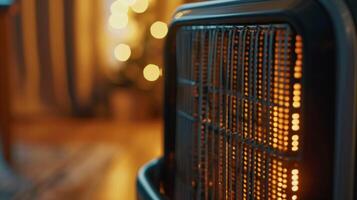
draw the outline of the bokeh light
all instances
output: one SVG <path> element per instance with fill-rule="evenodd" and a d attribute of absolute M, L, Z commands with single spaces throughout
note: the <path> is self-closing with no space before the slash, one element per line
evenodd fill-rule
<path fill-rule="evenodd" d="M 112 13 L 112 14 L 109 18 L 109 23 L 112 28 L 117 29 L 122 29 L 126 27 L 128 23 L 128 15 L 125 13 Z"/>
<path fill-rule="evenodd" d="M 165 37 L 167 35 L 168 31 L 168 27 L 166 23 L 159 21 L 156 22 L 151 25 L 151 26 L 150 30 L 151 34 L 154 38 L 161 39 Z"/>
<path fill-rule="evenodd" d="M 133 5 L 137 0 L 121 0 L 124 1 L 129 5 Z"/>
<path fill-rule="evenodd" d="M 147 0 L 137 0 L 134 2 L 135 3 L 131 5 L 132 10 L 137 13 L 141 13 L 145 12 L 148 8 L 149 4 L 149 1 Z"/>
<path fill-rule="evenodd" d="M 160 68 L 156 65 L 152 64 L 150 64 L 148 65 L 144 68 L 143 73 L 145 79 L 152 82 L 153 81 L 157 81 L 161 74 Z"/>
<path fill-rule="evenodd" d="M 116 0 L 118 1 L 113 2 L 110 8 L 110 9 L 113 14 L 117 13 L 115 14 L 123 13 L 127 13 L 129 8 L 128 3 L 125 2 L 121 0 Z"/>
<path fill-rule="evenodd" d="M 126 61 L 130 58 L 131 54 L 131 49 L 128 45 L 124 44 L 120 44 L 116 46 L 114 50 L 114 54 L 115 58 L 119 61 L 123 61 L 122 62 Z"/>

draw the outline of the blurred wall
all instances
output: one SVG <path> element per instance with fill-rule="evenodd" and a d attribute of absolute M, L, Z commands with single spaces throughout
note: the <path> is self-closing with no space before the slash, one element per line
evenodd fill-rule
<path fill-rule="evenodd" d="M 88 116 L 96 112 L 98 107 L 108 111 L 127 109 L 128 113 L 142 112 L 159 114 L 162 109 L 162 78 L 154 82 L 146 81 L 143 76 L 143 68 L 149 64 L 155 64 L 162 69 L 163 65 L 162 59 L 164 39 L 155 39 L 150 34 L 150 26 L 156 21 L 162 21 L 168 24 L 175 8 L 188 0 L 150 0 L 147 8 L 143 13 L 128 12 L 129 22 L 127 27 L 122 30 L 112 30 L 108 25 L 108 19 L 110 15 L 110 5 L 117 0 L 17 0 L 11 10 L 12 20 L 11 26 L 12 38 L 11 63 L 12 111 L 17 116 L 32 116 L 36 114 L 51 113 L 73 114 L 81 116 Z M 119 43 L 127 43 L 131 48 L 131 58 L 125 62 L 118 62 L 113 55 L 113 50 Z M 132 105 L 110 103 L 113 96 L 119 98 L 128 98 L 120 102 L 132 102 L 132 100 L 142 99 Z M 125 108 L 129 106 L 134 108 Z"/>

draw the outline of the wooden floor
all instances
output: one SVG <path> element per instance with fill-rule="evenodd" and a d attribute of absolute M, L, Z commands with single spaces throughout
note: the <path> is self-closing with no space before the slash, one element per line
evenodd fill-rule
<path fill-rule="evenodd" d="M 14 146 L 15 168 L 18 173 L 25 178 L 26 187 L 16 194 L 15 199 L 89 199 L 101 200 L 122 199 L 126 200 L 135 199 L 135 179 L 139 167 L 152 159 L 161 155 L 162 137 L 161 138 L 162 127 L 161 120 L 137 122 L 103 119 L 78 119 L 42 117 L 27 119 L 18 119 L 14 130 L 16 145 Z"/>

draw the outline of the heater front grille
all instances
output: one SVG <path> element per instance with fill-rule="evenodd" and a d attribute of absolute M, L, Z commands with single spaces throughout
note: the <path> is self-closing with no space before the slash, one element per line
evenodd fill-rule
<path fill-rule="evenodd" d="M 175 199 L 299 199 L 299 182 L 303 173 L 299 169 L 299 157 L 301 150 L 302 137 L 301 133 L 302 125 L 301 103 L 302 82 L 302 44 L 301 37 L 294 32 L 288 24 L 271 24 L 269 25 L 246 25 L 242 26 L 222 25 L 198 26 L 184 26 L 178 29 L 176 37 L 177 81 L 176 143 L 175 154 L 176 165 L 175 176 Z"/>

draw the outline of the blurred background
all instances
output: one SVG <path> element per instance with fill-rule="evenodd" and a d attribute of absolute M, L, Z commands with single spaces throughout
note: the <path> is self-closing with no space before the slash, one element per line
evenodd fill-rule
<path fill-rule="evenodd" d="M 170 19 L 176 7 L 184 3 L 193 2 L 188 0 L 15 0 L 11 6 L 0 8 L 0 115 L 2 155 L 0 163 L 0 199 L 135 199 L 135 179 L 139 167 L 162 154 L 163 68 L 163 47 Z"/>

